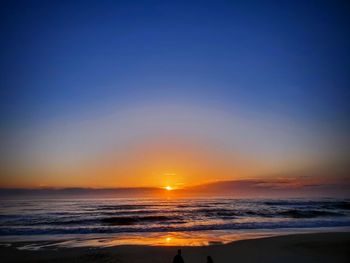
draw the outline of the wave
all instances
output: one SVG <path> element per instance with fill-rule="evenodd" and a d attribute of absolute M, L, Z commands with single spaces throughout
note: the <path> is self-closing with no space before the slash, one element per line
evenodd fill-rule
<path fill-rule="evenodd" d="M 306 211 L 300 210 L 287 210 L 289 211 L 284 211 L 279 213 L 280 215 L 289 217 L 294 218 L 306 218 L 325 217 L 332 217 L 345 216 L 344 214 L 336 212 L 325 211 L 315 210 Z"/>
<path fill-rule="evenodd" d="M 110 217 L 104 218 L 100 221 L 111 225 L 130 225 L 143 223 L 148 222 L 170 221 L 173 221 L 175 218 L 167 216 L 162 216 L 158 215 L 160 216 L 147 216 L 127 217 Z"/>
<path fill-rule="evenodd" d="M 254 218 L 283 218 L 302 219 L 319 218 L 323 217 L 326 218 L 330 217 L 334 218 L 347 216 L 344 213 L 332 211 L 320 210 L 306 210 L 298 209 L 278 210 L 278 211 L 262 209 L 257 211 L 250 210 L 246 211 L 242 210 L 218 209 L 200 209 L 183 212 L 179 211 L 165 211 L 167 210 L 157 211 L 156 216 L 154 211 L 151 212 L 147 210 L 134 212 L 109 212 L 73 215 L 67 216 L 68 215 L 57 217 L 58 216 L 30 215 L 4 215 L 0 216 L 0 225 L 5 226 L 29 226 L 52 225 L 62 226 L 79 225 L 85 226 L 90 225 L 104 224 L 117 226 L 142 224 L 151 222 L 153 223 L 162 224 L 166 223 L 181 224 L 188 220 L 195 220 L 197 224 L 204 220 L 216 220 L 214 219 L 230 220 L 253 217 Z"/>
<path fill-rule="evenodd" d="M 149 205 L 143 204 L 145 205 L 104 205 L 93 208 L 91 208 L 95 211 L 96 210 L 132 210 L 143 209 L 148 208 L 156 205 Z"/>
<path fill-rule="evenodd" d="M 154 201 L 146 200 L 124 200 L 115 199 L 111 200 L 83 200 L 68 202 L 69 201 L 53 200 L 50 204 L 39 202 L 29 202 L 24 210 L 22 202 L 13 201 L 0 209 L 0 235 L 21 234 L 73 234 L 96 233 L 139 232 L 212 230 L 223 229 L 231 229 L 288 228 L 340 226 L 350 226 L 350 201 L 346 199 L 332 200 L 327 199 L 309 200 L 296 199 L 278 200 L 245 200 L 221 199 L 201 200 L 197 199 L 189 200 Z"/>
<path fill-rule="evenodd" d="M 208 216 L 236 216 L 240 215 L 239 211 L 234 210 L 230 209 L 214 208 L 208 208 L 206 209 L 197 209 L 190 211 L 193 213 L 200 213 L 204 214 Z"/>
<path fill-rule="evenodd" d="M 265 217 L 269 218 L 270 217 L 278 217 L 299 218 L 307 218 L 328 217 L 336 217 L 345 216 L 345 214 L 337 212 L 326 211 L 318 210 L 308 210 L 288 209 L 290 210 L 274 211 L 268 211 L 264 210 L 260 211 L 247 211 L 243 214 L 250 216 Z"/>
<path fill-rule="evenodd" d="M 311 206 L 323 208 L 334 209 L 339 209 L 350 210 L 350 202 L 348 201 L 312 201 L 308 200 L 304 201 L 300 200 L 297 201 L 293 200 L 286 200 L 278 201 L 272 200 L 274 201 L 268 201 L 262 202 L 266 205 L 271 206 Z"/>
<path fill-rule="evenodd" d="M 6 236 L 11 235 L 38 235 L 83 234 L 131 233 L 154 232 L 171 232 L 194 231 L 219 230 L 245 230 L 260 229 L 258 230 L 269 229 L 310 228 L 333 227 L 350 227 L 350 221 L 322 221 L 318 221 L 296 222 L 280 222 L 276 223 L 272 222 L 246 223 L 237 223 L 215 224 L 202 225 L 184 226 L 176 226 L 176 227 L 169 225 L 165 226 L 143 227 L 121 227 L 105 226 L 66 228 L 36 228 L 38 229 L 24 227 L 22 228 L 4 228 L 0 227 L 0 235 Z"/>
<path fill-rule="evenodd" d="M 247 216 L 260 217 L 268 217 L 266 218 L 274 217 L 278 217 L 301 218 L 305 218 L 328 217 L 334 217 L 345 216 L 345 214 L 338 212 L 329 211 L 315 210 L 304 210 L 292 209 L 279 211 L 263 210 L 254 211 L 250 210 L 246 211 L 231 210 L 225 209 L 201 209 L 195 211 L 202 213 L 208 216 L 218 217 L 225 218 L 229 218 L 233 219 L 234 218 Z"/>

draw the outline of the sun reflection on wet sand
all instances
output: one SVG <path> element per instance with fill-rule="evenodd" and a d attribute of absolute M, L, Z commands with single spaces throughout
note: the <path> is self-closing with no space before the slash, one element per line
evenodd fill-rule
<path fill-rule="evenodd" d="M 82 236 L 71 236 L 69 237 L 57 236 L 50 240 L 43 240 L 42 237 L 32 237 L 26 241 L 17 239 L 13 240 L 15 242 L 21 241 L 24 245 L 16 247 L 17 249 L 24 250 L 36 250 L 57 248 L 92 247 L 109 247 L 125 245 L 167 246 L 181 247 L 192 246 L 201 246 L 218 245 L 246 239 L 251 239 L 276 236 L 288 234 L 319 233 L 320 229 L 305 228 L 290 230 L 286 229 L 279 231 L 267 230 L 253 231 L 249 232 L 245 231 L 226 231 L 222 230 L 212 231 L 173 232 L 161 233 L 137 233 L 123 234 L 121 233 L 117 235 L 106 234 Z M 332 228 L 327 228 L 322 231 L 328 232 L 332 230 Z M 349 231 L 349 228 L 344 228 L 344 231 Z"/>
<path fill-rule="evenodd" d="M 109 247 L 123 245 L 136 245 L 159 246 L 174 246 L 178 247 L 189 246 L 203 246 L 225 244 L 233 241 L 277 235 L 277 233 L 262 231 L 264 232 L 245 233 L 225 231 L 194 231 L 192 232 L 178 232 L 156 233 L 137 233 L 113 235 L 102 235 L 86 238 L 73 238 L 68 240 L 57 242 L 53 242 L 50 244 L 46 244 L 41 248 L 54 247 Z"/>

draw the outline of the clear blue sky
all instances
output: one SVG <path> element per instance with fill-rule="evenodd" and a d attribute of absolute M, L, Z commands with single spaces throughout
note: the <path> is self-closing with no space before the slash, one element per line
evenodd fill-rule
<path fill-rule="evenodd" d="M 184 99 L 217 103 L 229 108 L 234 102 L 257 111 L 277 111 L 294 118 L 305 118 L 310 121 L 335 119 L 344 119 L 347 111 L 349 98 L 350 8 L 346 1 L 122 1 L 1 1 L 1 110 L 4 117 L 14 120 L 44 118 L 68 113 L 94 103 L 104 103 L 107 97 L 115 103 L 126 103 L 130 101 L 165 100 L 180 101 Z"/>
<path fill-rule="evenodd" d="M 306 129 L 327 129 L 326 133 L 336 134 L 348 129 L 350 69 L 350 4 L 346 1 L 305 1 L 0 1 L 0 28 L 1 32 L 0 51 L 1 114 L 3 130 L 10 136 L 20 129 L 34 129 L 47 123 L 100 110 L 120 111 L 142 105 L 187 105 L 222 110 L 229 114 L 235 112 L 246 112 L 286 120 Z"/>

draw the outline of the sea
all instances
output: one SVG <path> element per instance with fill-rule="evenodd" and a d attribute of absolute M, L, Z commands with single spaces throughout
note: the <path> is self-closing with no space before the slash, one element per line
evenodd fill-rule
<path fill-rule="evenodd" d="M 127 198 L 105 199 L 59 199 L 11 200 L 1 201 L 0 218 L 0 243 L 9 245 L 15 242 L 29 241 L 21 249 L 39 249 L 45 246 L 102 246 L 143 244 L 150 245 L 168 245 L 183 246 L 220 244 L 242 239 L 293 233 L 332 231 L 350 231 L 350 199 L 239 199 L 222 198 L 174 199 L 153 199 Z M 48 241 L 43 244 L 37 241 Z"/>

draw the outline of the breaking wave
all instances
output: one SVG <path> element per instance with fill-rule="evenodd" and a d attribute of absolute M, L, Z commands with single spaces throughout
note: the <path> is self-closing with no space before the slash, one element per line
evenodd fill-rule
<path fill-rule="evenodd" d="M 173 200 L 169 201 L 159 200 L 125 200 L 121 199 L 99 200 L 90 200 L 50 200 L 50 202 L 43 202 L 39 200 L 25 200 L 25 207 L 22 201 L 13 200 L 2 204 L 0 212 L 0 235 L 25 235 L 70 234 L 113 233 L 130 232 L 147 232 L 221 230 L 269 229 L 290 228 L 306 228 L 338 227 L 350 226 L 350 200 L 307 200 L 303 199 L 269 200 L 206 199 Z"/>

